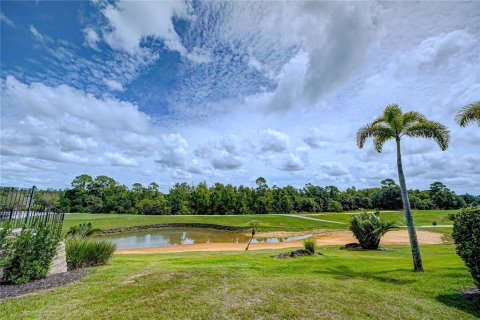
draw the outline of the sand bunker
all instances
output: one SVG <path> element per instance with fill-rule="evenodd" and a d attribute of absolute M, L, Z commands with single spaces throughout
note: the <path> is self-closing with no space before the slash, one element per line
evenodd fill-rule
<path fill-rule="evenodd" d="M 194 252 L 192 251 L 244 251 L 246 246 L 244 243 L 201 243 L 199 244 L 192 244 L 172 246 L 153 247 L 132 249 L 120 249 L 115 252 L 118 254 L 134 254 L 157 253 Z M 357 242 L 350 231 L 339 231 L 337 232 L 330 232 L 315 236 L 318 245 L 342 245 L 353 242 Z M 396 245 L 409 244 L 408 234 L 407 230 L 400 230 L 387 233 L 382 239 L 381 244 L 386 245 Z M 257 250 L 276 249 L 300 247 L 303 246 L 303 241 L 293 241 L 289 242 L 251 244 L 249 250 Z M 443 243 L 442 234 L 423 230 L 417 230 L 418 241 L 422 244 L 439 244 Z"/>

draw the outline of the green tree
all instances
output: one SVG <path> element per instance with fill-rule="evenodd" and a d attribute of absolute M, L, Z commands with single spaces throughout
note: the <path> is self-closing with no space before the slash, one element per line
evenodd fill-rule
<path fill-rule="evenodd" d="M 480 101 L 477 101 L 463 107 L 456 115 L 455 119 L 458 124 L 462 127 L 464 127 L 470 123 L 471 122 L 477 122 L 478 126 L 480 126 Z"/>
<path fill-rule="evenodd" d="M 409 201 L 402 163 L 401 152 L 401 141 L 402 137 L 410 137 L 415 138 L 420 137 L 433 139 L 439 146 L 441 150 L 446 150 L 448 146 L 450 136 L 447 127 L 437 122 L 428 120 L 425 116 L 417 112 L 411 112 L 403 113 L 401 109 L 397 104 L 387 106 L 382 116 L 376 119 L 371 123 L 359 129 L 357 133 L 357 144 L 359 148 L 363 148 L 367 139 L 372 137 L 375 150 L 380 153 L 385 142 L 392 139 L 396 140 L 397 160 L 397 167 L 406 221 L 407 223 L 415 271 L 423 271 L 421 256 Z"/>
<path fill-rule="evenodd" d="M 84 174 L 83 174 L 74 178 L 74 179 L 71 184 L 73 188 L 78 189 L 87 190 L 92 183 L 93 183 L 93 179 L 90 175 Z"/>

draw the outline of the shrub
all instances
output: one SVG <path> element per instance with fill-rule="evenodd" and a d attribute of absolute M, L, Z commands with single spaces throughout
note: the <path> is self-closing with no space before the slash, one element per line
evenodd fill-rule
<path fill-rule="evenodd" d="M 451 221 L 455 221 L 456 215 L 455 213 L 450 213 L 448 214 L 447 215 L 447 219 Z"/>
<path fill-rule="evenodd" d="M 317 245 L 315 239 L 316 238 L 309 238 L 305 240 L 304 241 L 304 249 L 308 251 L 313 254 L 315 253 L 316 245 Z"/>
<path fill-rule="evenodd" d="M 436 226 L 437 225 L 437 221 L 435 220 L 433 220 L 432 223 L 433 226 Z"/>
<path fill-rule="evenodd" d="M 327 211 L 332 212 L 342 212 L 343 210 L 342 204 L 338 201 L 333 200 L 328 203 Z"/>
<path fill-rule="evenodd" d="M 350 229 L 359 242 L 362 248 L 367 249 L 378 249 L 381 237 L 389 231 L 398 227 L 395 222 L 383 222 L 379 216 L 379 212 L 372 213 L 364 212 L 353 216 L 351 222 Z"/>
<path fill-rule="evenodd" d="M 48 273 L 51 262 L 55 256 L 58 244 L 60 240 L 61 232 L 61 225 L 51 225 L 49 226 L 41 227 L 36 230 L 26 229 L 22 229 L 18 235 L 12 236 L 3 241 L 3 245 L 8 247 L 3 249 L 5 253 L 2 260 L 4 265 L 3 276 L 4 281 L 17 284 L 26 283 L 32 280 L 44 278 Z"/>
<path fill-rule="evenodd" d="M 477 286 L 480 290 L 480 206 L 463 208 L 456 216 L 452 235 L 455 242 L 457 254 L 463 259 L 467 267 L 468 267 Z"/>
<path fill-rule="evenodd" d="M 84 239 L 76 238 L 66 240 L 66 256 L 68 269 L 71 270 L 79 268 L 106 264 L 116 249 L 116 245 L 105 240 L 97 240 L 82 238 Z"/>

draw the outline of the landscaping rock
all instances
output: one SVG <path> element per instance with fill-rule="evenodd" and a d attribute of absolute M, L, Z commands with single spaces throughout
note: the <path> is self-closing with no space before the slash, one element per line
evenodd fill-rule
<path fill-rule="evenodd" d="M 275 258 L 280 259 L 292 258 L 304 256 L 317 255 L 324 255 L 320 253 L 312 253 L 309 251 L 305 249 L 299 249 L 297 250 L 280 254 L 275 256 Z"/>
<path fill-rule="evenodd" d="M 360 244 L 358 243 L 349 243 L 339 249 L 344 250 L 362 250 L 362 248 Z"/>
<path fill-rule="evenodd" d="M 477 298 L 480 298 L 480 290 L 477 288 L 474 287 L 470 288 L 464 289 L 460 291 L 460 295 L 464 298 L 468 300 L 473 300 Z"/>

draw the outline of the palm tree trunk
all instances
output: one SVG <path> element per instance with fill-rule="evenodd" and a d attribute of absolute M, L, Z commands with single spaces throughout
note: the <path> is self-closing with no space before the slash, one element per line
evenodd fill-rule
<path fill-rule="evenodd" d="M 396 137 L 397 153 L 397 165 L 398 173 L 403 204 L 405 215 L 409 236 L 413 259 L 414 265 L 414 271 L 423 271 L 421 256 L 416 233 L 413 219 L 406 185 L 405 181 L 405 177 L 403 171 L 401 155 L 400 138 Z"/>

